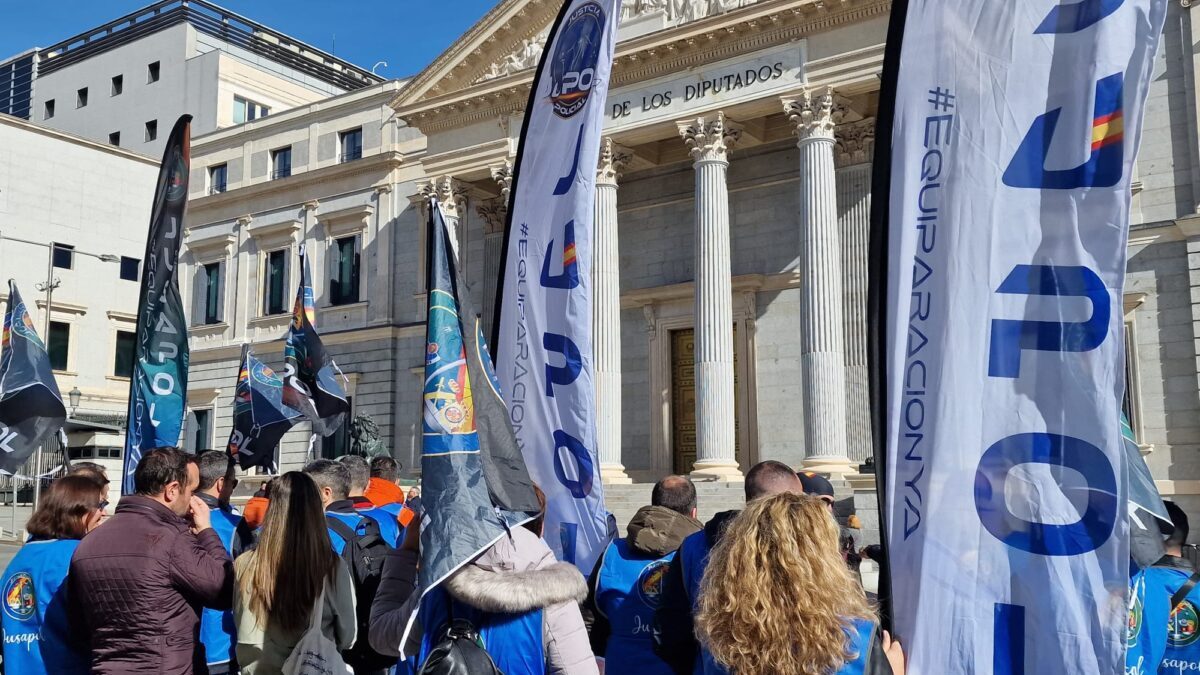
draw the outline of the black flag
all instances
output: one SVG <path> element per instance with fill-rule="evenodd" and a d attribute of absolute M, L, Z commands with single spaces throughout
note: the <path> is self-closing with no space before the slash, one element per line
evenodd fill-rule
<path fill-rule="evenodd" d="M 2 351 L 0 358 L 0 473 L 13 474 L 53 433 L 61 428 L 66 418 L 66 413 L 45 346 L 35 331 L 32 320 L 15 284 L 10 279 L 8 304 L 4 320 Z"/>
<path fill-rule="evenodd" d="M 244 345 L 239 375 L 234 397 L 233 426 L 227 447 L 230 456 L 237 460 L 243 470 L 258 465 L 270 471 L 276 468 L 275 451 L 282 436 L 303 417 L 302 413 L 283 404 L 284 382 L 270 367 L 254 357 L 248 345 Z"/>
<path fill-rule="evenodd" d="M 293 317 L 286 340 L 283 403 L 301 412 L 311 421 L 314 434 L 329 436 L 339 428 L 350 408 L 345 392 L 335 377 L 336 365 L 324 347 L 314 325 L 315 313 L 315 301 L 308 271 L 304 245 L 300 249 L 301 279 L 294 306 Z"/>

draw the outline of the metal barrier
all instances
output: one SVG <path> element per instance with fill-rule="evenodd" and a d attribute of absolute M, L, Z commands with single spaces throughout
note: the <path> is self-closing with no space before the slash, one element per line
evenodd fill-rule
<path fill-rule="evenodd" d="M 65 461 L 66 448 L 62 444 L 58 435 L 54 435 L 41 450 L 28 459 L 14 475 L 0 475 L 0 538 L 23 539 L 25 526 L 40 492 L 48 486 L 51 480 L 61 474 Z"/>

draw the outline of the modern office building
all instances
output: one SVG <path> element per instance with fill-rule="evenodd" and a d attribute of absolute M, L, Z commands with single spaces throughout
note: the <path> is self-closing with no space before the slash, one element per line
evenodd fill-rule
<path fill-rule="evenodd" d="M 0 111 L 57 129 L 157 157 L 174 122 L 183 112 L 193 115 L 193 135 L 199 135 L 381 82 L 382 78 L 323 51 L 203 0 L 163 0 L 50 46 L 27 51 L 0 64 Z"/>

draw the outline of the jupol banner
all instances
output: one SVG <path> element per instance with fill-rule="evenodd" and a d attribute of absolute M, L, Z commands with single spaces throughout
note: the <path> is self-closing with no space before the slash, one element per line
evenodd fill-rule
<path fill-rule="evenodd" d="M 565 2 L 551 31 L 530 93 L 514 173 L 497 308 L 496 364 L 512 423 L 531 475 L 548 497 L 544 537 L 559 559 L 575 563 L 588 575 L 608 539 L 608 526 L 596 456 L 592 340 L 591 252 L 596 167 L 620 6 L 619 0 L 574 0 Z"/>
<path fill-rule="evenodd" d="M 303 414 L 283 403 L 284 384 L 282 379 L 268 366 L 257 359 L 252 353 L 249 345 L 243 345 L 241 364 L 234 396 L 233 411 L 233 426 L 226 450 L 244 470 L 258 465 L 272 474 L 278 467 L 277 448 L 280 440 L 284 434 L 303 418 Z"/>
<path fill-rule="evenodd" d="M 1120 409 L 1124 384 L 1122 304 L 1132 174 L 1153 61 L 1167 10 L 1167 0 L 926 0 L 895 3 L 893 21 L 903 21 L 903 43 L 889 43 L 889 58 L 899 58 L 894 116 L 880 122 L 891 126 L 891 156 L 877 157 L 877 191 L 887 210 L 877 268 L 886 270 L 881 297 L 887 339 L 882 380 L 886 406 L 886 507 L 895 629 L 909 651 L 909 672 L 918 674 L 1117 673 L 1124 667 L 1127 586 L 1129 581 L 1128 466 L 1121 433 Z"/>
<path fill-rule="evenodd" d="M 61 429 L 66 419 L 66 413 L 45 346 L 37 334 L 32 319 L 15 283 L 10 279 L 7 307 L 4 317 L 3 336 L 0 358 L 0 474 L 15 474 L 30 456 L 57 431 Z"/>

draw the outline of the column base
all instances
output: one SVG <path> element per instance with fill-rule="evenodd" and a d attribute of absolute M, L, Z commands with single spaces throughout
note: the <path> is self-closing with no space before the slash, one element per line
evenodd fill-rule
<path fill-rule="evenodd" d="M 601 464 L 600 473 L 602 483 L 606 485 L 613 484 L 633 484 L 633 480 L 628 476 L 623 465 L 619 464 Z"/>
<path fill-rule="evenodd" d="M 736 461 L 728 461 L 716 460 L 706 461 L 702 460 L 696 462 L 689 476 L 693 481 L 718 482 L 744 482 L 744 477 Z"/>
<path fill-rule="evenodd" d="M 843 477 L 847 475 L 860 473 L 858 465 L 845 457 L 813 457 L 804 459 L 802 464 L 803 469 L 831 476 Z"/>

